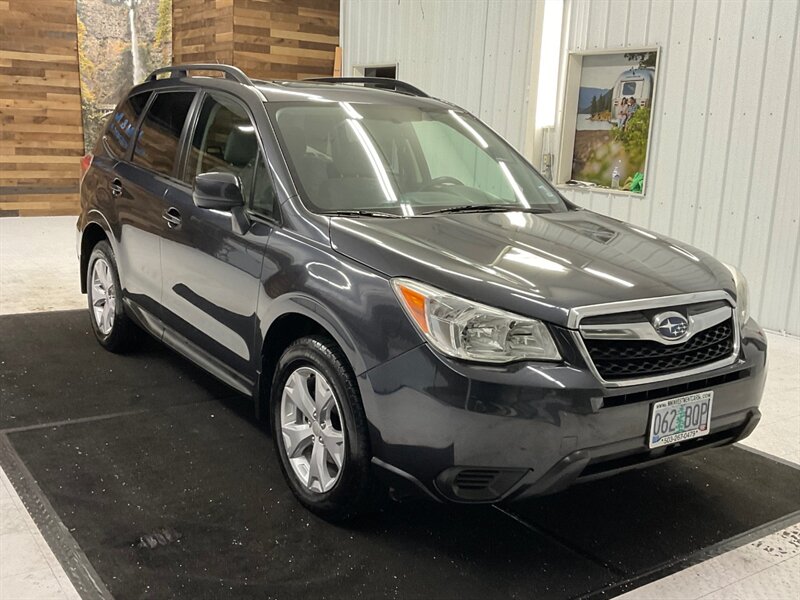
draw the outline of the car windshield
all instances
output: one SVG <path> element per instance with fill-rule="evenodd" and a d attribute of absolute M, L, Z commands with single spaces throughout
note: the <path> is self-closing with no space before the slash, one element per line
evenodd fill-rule
<path fill-rule="evenodd" d="M 564 212 L 568 207 L 550 185 L 504 141 L 481 122 L 464 112 L 439 108 L 336 102 L 293 102 L 289 103 L 269 103 L 268 107 L 301 195 L 316 211 L 330 214 L 349 213 L 354 215 L 407 216 L 463 211 L 523 210 L 534 212 Z"/>

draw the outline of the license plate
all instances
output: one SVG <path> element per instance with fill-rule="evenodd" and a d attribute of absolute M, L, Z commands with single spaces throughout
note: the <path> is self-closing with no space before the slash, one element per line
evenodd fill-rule
<path fill-rule="evenodd" d="M 704 436 L 709 433 L 713 391 L 705 391 L 698 393 L 664 400 L 654 403 L 652 413 L 648 438 L 650 449 Z"/>

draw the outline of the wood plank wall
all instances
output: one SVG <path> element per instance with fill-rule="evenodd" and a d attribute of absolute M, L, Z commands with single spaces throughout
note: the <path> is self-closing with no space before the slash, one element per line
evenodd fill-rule
<path fill-rule="evenodd" d="M 76 0 L 0 0 L 0 216 L 57 215 L 78 213 L 79 205 L 80 159 L 83 153 L 76 9 Z M 218 62 L 235 64 L 254 78 L 294 79 L 331 75 L 339 36 L 339 0 L 173 0 L 174 62 Z"/>
<path fill-rule="evenodd" d="M 339 0 L 186 0 L 173 0 L 173 58 L 175 64 L 194 62 L 217 62 L 233 64 L 244 70 L 250 77 L 269 79 L 298 79 L 317 76 L 330 76 L 333 69 L 335 50 L 339 42 Z"/>
<path fill-rule="evenodd" d="M 234 0 L 234 63 L 252 77 L 267 79 L 300 79 L 309 77 L 332 76 L 335 50 L 339 43 L 339 0 Z"/>
<path fill-rule="evenodd" d="M 188 63 L 231 63 L 233 59 L 233 20 L 234 0 L 173 0 L 173 64 Z"/>
<path fill-rule="evenodd" d="M 0 216 L 56 215 L 77 214 L 79 207 L 78 191 L 83 144 L 78 63 L 76 5 L 75 0 L 0 0 Z"/>

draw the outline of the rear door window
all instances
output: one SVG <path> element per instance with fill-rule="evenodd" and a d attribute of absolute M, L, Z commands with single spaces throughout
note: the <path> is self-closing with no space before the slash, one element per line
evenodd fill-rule
<path fill-rule="evenodd" d="M 146 105 L 152 92 L 142 92 L 131 96 L 119 105 L 109 120 L 102 141 L 103 145 L 109 154 L 117 158 L 124 158 L 133 141 L 136 124 Z"/>
<path fill-rule="evenodd" d="M 165 176 L 172 176 L 178 159 L 181 135 L 188 114 L 196 92 L 159 92 L 147 112 L 138 134 L 132 158 L 133 163 Z"/>

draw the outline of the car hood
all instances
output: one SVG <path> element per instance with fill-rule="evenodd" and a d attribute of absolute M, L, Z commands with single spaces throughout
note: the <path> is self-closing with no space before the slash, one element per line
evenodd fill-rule
<path fill-rule="evenodd" d="M 331 243 L 336 251 L 390 277 L 408 277 L 473 300 L 561 325 L 566 325 L 569 309 L 579 306 L 721 289 L 735 295 L 733 279 L 725 266 L 701 251 L 656 234 L 586 210 L 575 210 L 567 212 L 537 215 L 523 212 L 487 213 L 467 213 L 408 218 L 332 218 L 330 227 Z"/>

